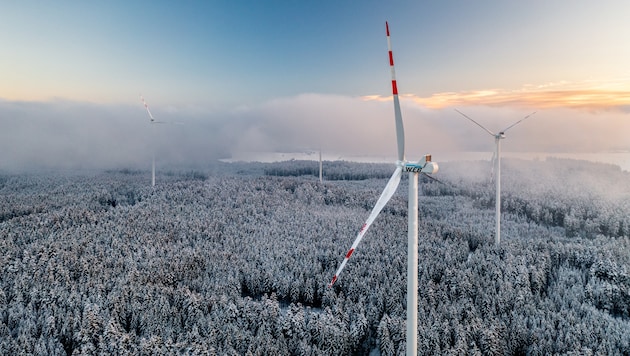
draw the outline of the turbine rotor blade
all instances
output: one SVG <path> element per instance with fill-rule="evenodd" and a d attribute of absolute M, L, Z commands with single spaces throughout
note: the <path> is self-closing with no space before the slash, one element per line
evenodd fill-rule
<path fill-rule="evenodd" d="M 460 111 L 456 109 L 453 109 L 457 112 L 477 125 L 493 136 L 496 136 L 496 134 L 489 130 L 479 123 L 471 118 Z"/>
<path fill-rule="evenodd" d="M 402 166 L 398 166 L 389 180 L 367 219 L 359 231 L 351 247 L 348 251 L 328 286 L 331 288 L 338 278 L 343 269 L 356 248 L 362 240 L 365 234 L 373 222 L 386 204 L 391 198 L 396 191 L 401 179 L 402 173 Z"/>
<path fill-rule="evenodd" d="M 404 129 L 401 112 L 398 94 L 393 55 L 389 29 L 387 21 L 386 24 L 386 29 L 388 48 L 390 66 L 392 82 L 392 91 L 394 103 L 395 118 L 396 130 L 398 153 L 398 161 L 403 162 L 404 160 L 405 139 L 404 134 Z"/>
<path fill-rule="evenodd" d="M 142 95 L 140 95 L 141 100 L 150 118 L 151 122 L 156 122 L 151 113 L 149 109 L 148 105 L 144 99 Z"/>
<path fill-rule="evenodd" d="M 504 133 L 509 129 L 515 126 L 521 122 L 534 115 L 537 112 L 534 112 L 530 114 L 521 119 L 513 124 L 509 126 L 500 132 Z"/>
<path fill-rule="evenodd" d="M 184 125 L 184 123 L 183 122 L 171 121 L 152 121 L 151 124 L 162 124 L 179 125 Z"/>
<path fill-rule="evenodd" d="M 148 105 L 142 95 L 140 95 L 141 100 L 150 118 L 150 123 L 153 124 L 168 124 L 179 125 L 183 125 L 184 123 L 176 121 L 172 122 L 160 121 L 156 121 L 152 115 L 152 114 L 149 109 Z"/>
<path fill-rule="evenodd" d="M 428 174 L 423 172 L 419 172 L 422 174 L 426 177 L 432 180 L 441 184 L 448 185 L 450 185 Z"/>

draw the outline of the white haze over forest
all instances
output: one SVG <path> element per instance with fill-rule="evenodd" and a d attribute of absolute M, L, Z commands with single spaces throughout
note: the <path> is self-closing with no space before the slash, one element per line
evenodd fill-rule
<path fill-rule="evenodd" d="M 137 105 L 101 104 L 55 100 L 47 102 L 0 101 L 0 169 L 17 170 L 35 168 L 59 168 L 66 169 L 131 167 L 142 168 L 150 166 L 152 134 L 158 164 L 164 166 L 201 167 L 217 159 L 247 159 L 248 152 L 303 152 L 324 150 L 326 160 L 366 157 L 376 157 L 383 161 L 395 157 L 395 139 L 392 103 L 338 95 L 305 94 L 270 101 L 257 106 L 232 109 L 211 109 L 199 107 L 175 107 L 147 100 L 156 120 L 182 123 L 182 125 L 156 125 L 153 131 L 139 98 Z M 510 130 L 502 144 L 504 153 L 547 152 L 569 154 L 629 151 L 630 116 L 626 108 L 620 110 L 594 111 L 559 109 L 540 109 L 537 114 Z M 427 109 L 403 98 L 401 103 L 405 122 L 407 158 L 412 160 L 426 153 L 433 153 L 435 161 L 465 157 L 467 152 L 490 152 L 495 149 L 492 137 L 451 109 Z M 499 131 L 533 111 L 525 108 L 519 110 L 496 107 L 462 107 L 458 109 L 493 131 Z M 491 154 L 483 154 L 478 159 L 490 159 Z"/>

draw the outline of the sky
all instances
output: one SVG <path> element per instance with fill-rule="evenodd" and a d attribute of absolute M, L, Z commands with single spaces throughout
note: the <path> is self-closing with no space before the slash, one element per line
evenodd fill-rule
<path fill-rule="evenodd" d="M 459 109 L 492 131 L 499 131 L 535 111 L 535 115 L 510 130 L 502 149 L 518 151 L 588 152 L 630 150 L 630 26 L 627 22 L 630 2 L 623 0 L 600 2 L 577 0 L 511 2 L 495 0 L 463 1 L 177 1 L 26 1 L 0 1 L 0 168 L 40 166 L 63 167 L 91 167 L 144 166 L 154 150 L 159 161 L 200 163 L 244 152 L 319 149 L 341 155 L 373 155 L 395 157 L 396 152 L 385 21 L 389 22 L 406 132 L 408 159 L 432 151 L 435 160 L 441 152 L 492 151 L 493 138 L 453 110 Z M 150 125 L 139 97 L 142 93 L 157 120 L 178 124 Z"/>

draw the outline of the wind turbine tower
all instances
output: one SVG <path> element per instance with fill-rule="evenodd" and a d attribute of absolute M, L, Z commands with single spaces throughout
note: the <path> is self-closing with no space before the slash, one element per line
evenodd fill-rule
<path fill-rule="evenodd" d="M 494 137 L 496 147 L 495 152 L 495 168 L 496 176 L 495 180 L 496 184 L 495 199 L 495 243 L 498 247 L 500 243 L 500 230 L 501 208 L 501 156 L 500 158 L 501 149 L 500 140 L 505 139 L 505 132 L 511 128 L 535 114 L 537 112 L 534 112 L 528 115 L 516 122 L 496 134 L 474 120 L 460 111 L 456 109 L 454 110 L 480 127 Z"/>
<path fill-rule="evenodd" d="M 319 154 L 319 178 L 320 184 L 323 183 L 323 173 L 322 154 L 322 150 L 320 145 Z"/>
<path fill-rule="evenodd" d="M 153 129 L 152 132 L 152 138 L 151 142 L 152 150 L 152 185 L 154 188 L 155 184 L 155 129 Z M 162 124 L 166 122 L 164 122 L 155 120 L 150 111 L 148 105 L 144 99 L 142 95 L 140 95 L 141 100 L 147 112 L 150 119 L 150 123 L 153 127 L 154 124 Z"/>
<path fill-rule="evenodd" d="M 392 80 L 392 86 L 398 153 L 398 157 L 395 170 L 373 208 L 368 218 L 360 229 L 351 247 L 346 254 L 341 264 L 330 282 L 329 287 L 333 286 L 351 256 L 369 228 L 380 212 L 396 191 L 404 171 L 409 173 L 408 224 L 408 255 L 407 278 L 407 309 L 406 332 L 406 355 L 417 355 L 417 324 L 418 302 L 418 173 L 429 174 L 438 172 L 438 166 L 435 162 L 431 162 L 431 155 L 427 154 L 417 162 L 409 162 L 405 160 L 404 149 L 404 130 L 400 106 L 388 23 L 386 21 L 386 28 L 390 67 Z"/>

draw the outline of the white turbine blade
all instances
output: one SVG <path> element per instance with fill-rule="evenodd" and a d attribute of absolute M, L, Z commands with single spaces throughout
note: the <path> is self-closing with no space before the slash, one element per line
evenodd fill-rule
<path fill-rule="evenodd" d="M 149 109 L 148 105 L 144 99 L 142 95 L 140 95 L 141 100 L 150 118 L 151 122 L 159 123 L 163 123 L 161 122 L 156 122 L 151 113 Z"/>
<path fill-rule="evenodd" d="M 184 123 L 183 122 L 175 121 L 152 121 L 151 124 L 161 124 L 178 125 L 184 125 Z"/>
<path fill-rule="evenodd" d="M 404 129 L 401 112 L 398 94 L 394 63 L 390 36 L 388 24 L 386 21 L 386 29 L 388 48 L 390 67 L 391 71 L 392 83 L 392 92 L 394 101 L 395 119 L 397 140 L 398 154 L 398 161 L 403 162 L 404 160 L 405 139 L 404 134 Z"/>
<path fill-rule="evenodd" d="M 148 105 L 142 95 L 140 95 L 141 100 L 150 118 L 150 123 L 153 124 L 165 124 L 180 125 L 184 125 L 184 123 L 183 122 L 175 121 L 159 121 L 155 120 L 150 111 Z"/>
<path fill-rule="evenodd" d="M 521 122 L 534 115 L 537 112 L 534 112 L 526 116 L 520 120 L 509 126 L 503 130 L 501 132 L 505 133 L 507 130 L 515 126 Z"/>
<path fill-rule="evenodd" d="M 386 204 L 391 198 L 395 192 L 400 182 L 402 173 L 402 167 L 398 166 L 388 182 L 372 210 L 368 218 L 362 226 L 357 235 L 350 249 L 345 256 L 343 261 L 337 270 L 329 285 L 330 288 L 335 283 L 346 264 L 356 248 L 362 240 L 365 234 L 373 222 Z"/>
<path fill-rule="evenodd" d="M 474 120 L 460 111 L 456 109 L 454 110 L 477 125 L 483 129 L 491 135 L 494 136 L 496 136 L 493 132 L 489 130 Z"/>

